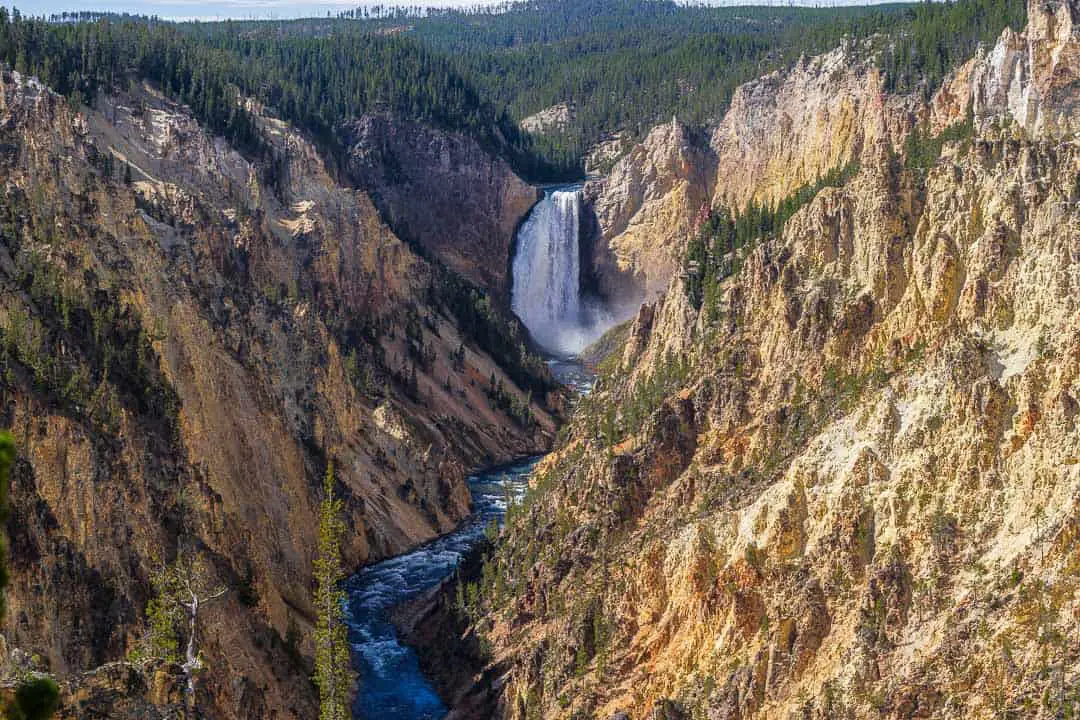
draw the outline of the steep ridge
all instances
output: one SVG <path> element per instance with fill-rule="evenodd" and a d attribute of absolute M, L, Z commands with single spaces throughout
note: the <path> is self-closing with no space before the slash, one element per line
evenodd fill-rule
<path fill-rule="evenodd" d="M 857 161 L 865 150 L 881 139 L 897 150 L 914 125 L 928 116 L 934 134 L 964 119 L 970 111 L 981 128 L 1001 116 L 1015 120 L 1027 133 L 1064 138 L 1076 133 L 1078 113 L 1073 88 L 1079 64 L 1075 40 L 1076 4 L 1063 2 L 1048 4 L 1022 33 L 1008 28 L 991 51 L 983 51 L 955 71 L 927 108 L 915 98 L 884 93 L 884 79 L 863 47 L 847 44 L 818 57 L 804 58 L 787 71 L 777 71 L 737 88 L 727 112 L 706 138 L 695 138 L 676 122 L 659 126 L 617 162 L 610 174 L 589 184 L 588 191 L 600 230 L 591 261 L 605 288 L 612 294 L 633 292 L 650 299 L 661 293 L 680 262 L 686 239 L 705 205 L 741 208 L 752 202 L 775 203 L 833 170 Z"/>
<path fill-rule="evenodd" d="M 1080 80 L 1080 47 L 1076 41 L 1080 30 L 1080 9 L 1074 1 L 1040 4 L 1037 13 L 1029 14 L 1029 27 L 1020 34 L 1007 29 L 991 52 L 982 52 L 958 69 L 934 99 L 931 109 L 931 119 L 936 129 L 942 129 L 956 122 L 970 112 L 981 129 L 987 130 L 1004 119 L 1013 120 L 1030 137 L 1065 140 L 1073 138 L 1080 129 L 1080 115 L 1076 88 Z"/>
<path fill-rule="evenodd" d="M 506 161 L 486 153 L 476 141 L 461 134 L 427 127 L 415 122 L 387 115 L 367 115 L 341 128 L 348 148 L 346 170 L 352 182 L 369 194 L 399 238 L 421 246 L 458 273 L 505 299 L 510 295 L 507 279 L 515 230 L 540 196 L 539 191 L 516 176 Z"/>
<path fill-rule="evenodd" d="M 643 141 L 620 160 L 607 177 L 590 185 L 602 241 L 593 252 L 597 273 L 615 283 L 620 273 L 631 276 L 644 297 L 652 299 L 662 292 L 681 262 L 685 241 L 710 205 L 742 208 L 750 202 L 775 203 L 799 188 L 856 159 L 880 138 L 897 148 L 917 118 L 917 102 L 912 98 L 891 96 L 883 93 L 883 78 L 862 49 L 845 45 L 822 56 L 802 59 L 786 72 L 777 71 L 737 88 L 722 121 L 704 138 L 696 138 L 676 122 L 655 128 Z"/>
<path fill-rule="evenodd" d="M 775 233 L 729 255 L 714 303 L 695 307 L 676 275 L 662 298 L 638 314 L 622 354 L 613 357 L 555 453 L 540 466 L 529 501 L 511 514 L 503 544 L 483 575 L 479 628 L 491 644 L 500 714 L 509 718 L 666 718 L 1058 717 L 1078 711 L 1080 678 L 1080 463 L 1080 215 L 1076 3 L 1031 3 L 1025 33 L 1005 32 L 995 48 L 959 69 L 931 103 L 879 96 L 843 111 L 845 142 L 834 143 L 803 121 L 790 129 L 808 148 L 764 141 L 745 178 L 718 171 L 714 200 L 782 195 L 832 164 L 859 160 L 858 173 L 840 186 L 821 189 Z M 929 164 L 913 124 L 932 120 L 949 133 Z M 850 71 L 825 58 L 806 62 L 790 81 L 798 86 L 815 67 L 842 84 Z M 779 108 L 752 118 L 754 127 L 785 127 Z M 741 151 L 714 141 L 719 167 Z M 753 137 L 731 119 L 725 138 Z M 777 87 L 775 97 L 797 97 L 797 87 Z M 779 157 L 786 157 L 792 177 L 779 175 Z"/>
<path fill-rule="evenodd" d="M 592 273 L 597 277 L 600 292 L 612 299 L 653 299 L 664 290 L 680 261 L 685 238 L 691 230 L 699 209 L 709 202 L 715 175 L 715 158 L 710 151 L 692 138 L 685 127 L 674 121 L 652 130 L 643 142 L 618 161 L 607 176 L 586 184 L 585 193 L 597 224 L 589 255 Z"/>
<path fill-rule="evenodd" d="M 887 95 L 883 90 L 884 78 L 861 49 L 844 45 L 820 57 L 804 58 L 786 73 L 776 72 L 737 88 L 728 111 L 710 138 L 709 145 L 716 158 L 716 179 L 712 204 L 740 208 L 752 200 L 775 203 L 800 186 L 811 183 L 831 170 L 855 160 L 880 138 L 894 146 L 910 131 L 916 104 L 913 98 Z"/>
<path fill-rule="evenodd" d="M 465 469 L 543 450 L 554 428 L 542 405 L 527 406 L 516 379 L 542 401 L 552 382 L 539 359 L 520 356 L 508 375 L 484 350 L 502 332 L 486 298 L 420 259 L 384 225 L 367 194 L 333 183 L 312 145 L 299 133 L 253 106 L 273 157 L 252 161 L 202 130 L 187 111 L 144 86 L 80 112 L 30 78 L 5 72 L 0 90 L 3 177 L 0 318 L 3 341 L 3 425 L 12 429 L 20 449 L 13 490 L 12 573 L 6 640 L 38 656 L 61 678 L 124 658 L 143 634 L 149 572 L 181 550 L 203 554 L 215 578 L 232 589 L 224 599 L 206 607 L 202 649 L 210 668 L 200 680 L 204 707 L 220 718 L 307 718 L 316 714 L 310 676 L 311 578 L 321 474 L 333 458 L 349 526 L 346 563 L 353 565 L 394 554 L 449 530 L 470 511 Z M 67 714 L 148 713 L 108 705 L 141 688 L 150 702 L 176 702 L 166 680 L 123 664 L 74 682 Z M 509 335 L 502 341 L 516 352 L 522 341 Z M 504 390 L 490 395 L 490 377 Z"/>

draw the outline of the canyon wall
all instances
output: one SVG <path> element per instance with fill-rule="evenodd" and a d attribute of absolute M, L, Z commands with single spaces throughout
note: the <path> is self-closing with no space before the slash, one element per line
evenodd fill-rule
<path fill-rule="evenodd" d="M 590 263 L 601 289 L 610 296 L 656 298 L 681 264 L 686 243 L 709 208 L 726 207 L 738 212 L 750 202 L 774 204 L 832 171 L 857 166 L 865 152 L 882 142 L 897 153 L 916 123 L 926 121 L 934 134 L 965 120 L 969 114 L 980 131 L 989 132 L 991 124 L 1009 121 L 1030 137 L 1066 139 L 1076 135 L 1080 116 L 1075 89 L 1078 75 L 1076 3 L 1060 2 L 1039 9 L 1023 32 L 1007 29 L 992 49 L 980 49 L 976 56 L 953 72 L 928 105 L 914 96 L 892 95 L 884 91 L 884 79 L 864 47 L 849 43 L 819 57 L 803 58 L 784 71 L 776 71 L 738 87 L 722 119 L 701 139 L 675 122 L 658 126 L 620 159 L 606 176 L 589 182 L 586 191 L 598 225 L 591 250 Z"/>
<path fill-rule="evenodd" d="M 662 292 L 681 263 L 686 242 L 711 206 L 740 210 L 752 201 L 773 204 L 833 170 L 858 161 L 863 151 L 880 139 L 897 149 L 918 116 L 917 102 L 912 99 L 884 94 L 882 77 L 861 47 L 842 46 L 824 55 L 800 60 L 787 70 L 777 71 L 738 87 L 723 118 L 706 137 L 696 138 L 676 122 L 659 126 L 619 161 L 607 176 L 588 185 L 600 230 L 593 261 L 597 273 L 612 285 L 629 276 L 642 297 L 653 299 Z"/>
<path fill-rule="evenodd" d="M 532 499 L 511 518 L 502 548 L 488 571 L 486 630 L 499 715 L 510 718 L 836 718 L 1061 717 L 1080 705 L 1080 542 L 1080 426 L 1080 147 L 1076 135 L 1076 3 L 1031 3 L 1026 32 L 1006 32 L 994 49 L 958 70 L 928 106 L 910 97 L 847 101 L 842 86 L 859 73 L 821 58 L 802 63 L 789 82 L 767 78 L 778 101 L 799 95 L 818 67 L 823 98 L 838 80 L 838 141 L 822 135 L 808 116 L 788 129 L 776 109 L 763 117 L 744 111 L 756 85 L 744 90 L 715 148 L 720 169 L 712 197 L 742 199 L 782 194 L 836 162 L 860 161 L 854 178 L 819 192 L 775 234 L 732 252 L 714 298 L 696 308 L 679 276 L 633 323 L 623 352 L 608 360 L 594 393 L 582 403 L 561 446 L 538 468 Z M 897 153 L 913 118 L 940 118 L 938 128 L 963 120 L 974 105 L 972 130 L 945 144 L 928 169 Z M 720 180 L 726 160 L 756 148 L 761 155 L 739 160 L 758 172 Z M 766 139 L 740 150 L 735 140 L 769 127 L 805 148 Z M 736 127 L 739 113 L 754 127 Z"/>
<path fill-rule="evenodd" d="M 484 393 L 493 375 L 519 400 L 525 394 L 483 348 L 458 328 L 463 304 L 437 269 L 418 256 L 386 226 L 366 193 L 334 183 L 309 140 L 254 106 L 266 157 L 253 161 L 197 125 L 187 111 L 144 86 L 79 111 L 30 78 L 5 72 L 0 87 L 3 247 L 0 251 L 0 313 L 4 367 L 0 390 L 3 425 L 14 433 L 20 454 L 13 477 L 12 582 L 4 634 L 9 645 L 39 656 L 48 669 L 65 679 L 125 657 L 143 637 L 150 573 L 181 551 L 204 556 L 213 578 L 231 588 L 224 599 L 206 606 L 200 632 L 209 670 L 198 680 L 204 709 L 221 718 L 308 718 L 316 714 L 311 675 L 312 574 L 322 473 L 332 459 L 347 515 L 347 566 L 395 554 L 451 529 L 470 511 L 465 472 L 477 465 L 541 451 L 548 445 L 554 424 L 543 408 L 533 404 L 533 424 L 513 419 Z M 110 686 L 156 687 L 127 665 L 74 684 L 99 689 L 70 695 L 77 716 L 112 712 Z M 536 375 L 515 373 L 542 390 L 552 382 L 540 365 Z"/>
<path fill-rule="evenodd" d="M 1080 7 L 1074 2 L 1056 2 L 1029 6 L 1029 25 L 1022 33 L 1007 29 L 994 47 L 987 52 L 980 50 L 975 57 L 955 71 L 935 97 L 930 109 L 934 128 L 943 128 L 960 120 L 970 113 L 981 130 L 988 131 L 1002 124 L 1020 129 L 1028 136 L 1044 139 L 1071 140 L 1080 132 L 1080 102 L 1076 90 L 1080 80 Z"/>
<path fill-rule="evenodd" d="M 605 177 L 588 183 L 584 190 L 597 224 L 590 241 L 590 265 L 601 293 L 614 300 L 653 298 L 665 288 L 680 261 L 685 238 L 691 231 L 700 209 L 708 204 L 714 182 L 715 160 L 710 150 L 689 136 L 688 129 L 674 121 L 654 128 L 642 143 L 632 148 Z"/>
<path fill-rule="evenodd" d="M 485 152 L 476 141 L 461 134 L 443 131 L 387 115 L 366 115 L 345 126 L 342 131 L 347 147 L 346 171 L 349 179 L 370 196 L 398 237 L 421 247 L 460 274 L 506 299 L 509 295 L 508 277 L 515 230 L 541 194 L 538 189 L 521 180 L 504 160 Z"/>

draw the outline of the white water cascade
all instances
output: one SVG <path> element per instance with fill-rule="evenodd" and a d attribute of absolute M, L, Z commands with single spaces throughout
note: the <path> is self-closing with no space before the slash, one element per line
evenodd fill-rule
<path fill-rule="evenodd" d="M 580 263 L 579 230 L 581 206 L 581 190 L 552 190 L 537 204 L 519 230 L 513 266 L 512 308 L 541 346 L 557 355 L 575 355 L 600 336 L 612 323 L 607 313 L 593 304 L 584 302 L 580 295 Z"/>

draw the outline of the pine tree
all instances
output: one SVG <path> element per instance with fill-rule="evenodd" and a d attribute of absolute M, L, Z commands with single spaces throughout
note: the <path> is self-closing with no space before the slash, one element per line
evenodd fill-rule
<path fill-rule="evenodd" d="M 0 526 L 6 527 L 9 510 L 9 483 L 10 469 L 14 462 L 16 453 L 14 440 L 9 433 L 4 432 L 0 434 Z M 2 620 L 6 609 L 6 603 L 4 591 L 9 581 L 9 574 L 7 566 L 8 554 L 6 537 L 0 534 L 0 620 Z"/>
<path fill-rule="evenodd" d="M 315 681 L 320 691 L 320 720 L 348 720 L 351 670 L 346 628 L 343 616 L 344 595 L 338 584 L 345 575 L 341 555 L 341 547 L 345 530 L 342 501 L 334 497 L 334 475 L 332 461 L 327 468 L 324 484 L 324 497 L 320 510 L 318 555 L 313 566 L 317 585 L 315 602 L 318 614 L 315 636 Z"/>

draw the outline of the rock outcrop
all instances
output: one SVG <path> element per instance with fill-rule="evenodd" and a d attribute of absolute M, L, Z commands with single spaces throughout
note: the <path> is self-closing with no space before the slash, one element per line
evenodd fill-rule
<path fill-rule="evenodd" d="M 991 51 L 981 52 L 957 70 L 935 98 L 931 109 L 933 125 L 939 129 L 960 121 L 970 112 L 983 132 L 989 131 L 990 124 L 1011 121 L 1029 137 L 1060 140 L 1074 138 L 1080 131 L 1080 11 L 1075 2 L 1029 3 L 1029 26 L 1020 34 L 1008 28 Z"/>
<path fill-rule="evenodd" d="M 351 181 L 370 196 L 398 237 L 422 247 L 457 272 L 506 299 L 509 295 L 508 278 L 514 235 L 521 221 L 539 198 L 540 191 L 519 178 L 505 161 L 484 151 L 476 141 L 461 134 L 443 131 L 389 115 L 366 115 L 341 129 L 347 145 L 346 171 Z"/>
<path fill-rule="evenodd" d="M 708 205 L 713 183 L 714 161 L 709 150 L 693 140 L 685 127 L 674 122 L 656 127 L 643 142 L 618 161 L 607 177 L 587 183 L 585 192 L 598 223 L 598 230 L 591 244 L 591 266 L 602 294 L 614 300 L 653 298 L 665 288 L 680 261 L 685 240 L 701 208 Z"/>
<path fill-rule="evenodd" d="M 916 107 L 914 99 L 887 95 L 883 90 L 883 78 L 862 49 L 845 45 L 819 57 L 800 59 L 789 71 L 775 72 L 736 88 L 729 109 L 709 140 L 716 157 L 716 177 L 712 205 L 740 209 L 752 200 L 775 203 L 801 186 L 810 184 L 831 170 L 859 160 L 864 150 L 881 140 L 896 148 L 911 127 Z"/>
<path fill-rule="evenodd" d="M 283 122 L 260 114 L 258 127 L 276 160 L 256 163 L 201 129 L 186 111 L 144 86 L 81 113 L 31 79 L 6 72 L 0 85 L 3 246 L 0 250 L 0 325 L 2 336 L 1 423 L 15 435 L 20 455 L 13 476 L 12 577 L 5 634 L 11 643 L 41 656 L 50 671 L 64 679 L 125 657 L 143 635 L 150 572 L 181 550 L 202 555 L 215 578 L 232 590 L 204 610 L 201 647 L 210 668 L 199 680 L 205 709 L 218 718 L 308 718 L 316 714 L 308 664 L 313 563 L 323 469 L 333 459 L 349 527 L 346 561 L 353 566 L 402 551 L 452 528 L 470 511 L 465 469 L 546 448 L 553 426 L 542 406 L 532 406 L 536 425 L 523 426 L 486 397 L 492 373 L 515 397 L 525 397 L 513 377 L 543 396 L 551 380 L 521 365 L 510 375 L 458 325 L 467 309 L 439 273 L 391 232 L 366 194 L 334 183 L 311 143 Z M 110 684 L 139 683 L 109 670 Z"/>
<path fill-rule="evenodd" d="M 613 168 L 615 163 L 625 155 L 635 145 L 629 133 L 625 131 L 620 131 L 605 138 L 589 149 L 585 158 L 585 169 L 587 176 L 607 175 Z"/>
<path fill-rule="evenodd" d="M 184 716 L 183 675 L 179 666 L 155 662 L 139 665 L 126 662 L 113 662 L 70 679 L 62 689 L 63 705 L 56 716 L 56 720 L 83 720 L 87 718 L 107 717 L 111 720 L 173 720 Z"/>
<path fill-rule="evenodd" d="M 521 120 L 520 127 L 525 131 L 536 134 L 542 134 L 553 131 L 564 131 L 575 117 L 575 109 L 567 103 L 560 103 L 540 111 Z"/>

